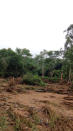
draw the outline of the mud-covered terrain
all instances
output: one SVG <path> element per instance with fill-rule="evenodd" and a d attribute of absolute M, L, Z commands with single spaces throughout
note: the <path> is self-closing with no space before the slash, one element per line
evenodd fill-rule
<path fill-rule="evenodd" d="M 9 81 L 4 79 L 0 79 L 0 131 L 73 131 L 73 94 L 71 90 L 69 89 L 68 85 L 54 84 L 48 84 L 47 87 L 43 87 L 43 90 L 42 87 L 32 86 L 31 86 L 19 84 L 14 85 L 13 87 L 9 86 Z"/>

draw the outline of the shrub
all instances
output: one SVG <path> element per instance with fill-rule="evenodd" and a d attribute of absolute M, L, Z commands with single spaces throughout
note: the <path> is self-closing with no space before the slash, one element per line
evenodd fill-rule
<path fill-rule="evenodd" d="M 73 81 L 72 81 L 69 86 L 70 89 L 73 90 Z"/>
<path fill-rule="evenodd" d="M 60 78 L 55 76 L 53 77 L 48 77 L 44 76 L 42 79 L 45 83 L 49 83 L 50 82 L 55 83 L 60 82 Z"/>
<path fill-rule="evenodd" d="M 45 84 L 42 80 L 38 75 L 34 75 L 30 73 L 27 73 L 27 74 L 23 76 L 23 78 L 22 83 L 29 84 L 29 85 L 33 85 L 44 86 Z"/>
<path fill-rule="evenodd" d="M 49 82 L 51 82 L 55 83 L 60 82 L 60 78 L 56 77 L 51 77 L 50 79 L 49 77 Z"/>
<path fill-rule="evenodd" d="M 45 76 L 42 78 L 43 82 L 48 83 L 49 81 L 49 77 L 47 76 Z"/>

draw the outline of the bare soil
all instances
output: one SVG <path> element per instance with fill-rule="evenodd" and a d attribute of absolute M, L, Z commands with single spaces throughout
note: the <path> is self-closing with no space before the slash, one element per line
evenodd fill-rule
<path fill-rule="evenodd" d="M 8 81 L 3 79 L 0 79 L 0 131 L 4 131 L 2 130 L 9 131 L 73 131 L 73 97 L 71 89 L 70 91 L 68 85 L 52 84 L 48 84 L 47 89 L 46 91 L 41 92 L 42 88 L 43 87 L 39 87 L 35 86 L 34 87 L 25 85 L 19 84 L 13 86 L 12 90 L 9 89 L 12 87 L 9 87 Z"/>

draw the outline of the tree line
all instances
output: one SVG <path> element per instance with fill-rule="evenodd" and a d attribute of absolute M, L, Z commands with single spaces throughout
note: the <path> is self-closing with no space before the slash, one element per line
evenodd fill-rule
<path fill-rule="evenodd" d="M 52 81 L 65 80 L 71 82 L 73 79 L 73 24 L 71 24 L 64 32 L 66 33 L 65 37 L 66 41 L 65 42 L 63 51 L 62 49 L 55 51 L 50 51 L 44 50 L 39 53 L 39 54 L 34 57 L 32 55 L 28 49 L 24 48 L 25 49 L 16 48 L 16 50 L 15 51 L 10 48 L 6 49 L 0 49 L 0 77 L 8 77 L 12 76 L 17 77 L 21 76 L 22 77 L 27 74 L 30 75 L 28 74 L 36 75 L 43 78 L 46 78 Z"/>

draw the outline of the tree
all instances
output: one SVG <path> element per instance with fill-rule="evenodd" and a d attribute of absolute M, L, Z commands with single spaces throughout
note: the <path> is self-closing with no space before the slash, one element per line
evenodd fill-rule
<path fill-rule="evenodd" d="M 11 76 L 17 77 L 23 75 L 24 71 L 24 68 L 22 59 L 21 55 L 20 57 L 16 55 L 11 57 L 10 57 L 8 62 L 8 66 L 7 67 L 5 76 L 8 76 L 6 77 Z"/>
<path fill-rule="evenodd" d="M 65 32 L 66 32 L 66 37 L 65 35 L 66 40 L 65 45 L 64 57 L 69 65 L 69 75 L 68 73 L 69 78 L 68 81 L 71 82 L 71 75 L 73 63 L 73 24 L 71 24 L 67 29 Z"/>
<path fill-rule="evenodd" d="M 37 66 L 37 70 L 39 75 L 42 75 L 43 78 L 45 74 L 45 69 L 46 65 L 45 64 L 45 60 L 47 57 L 47 52 L 48 51 L 44 50 L 42 51 L 41 51 L 39 55 L 37 55 L 34 59 L 35 63 Z"/>
<path fill-rule="evenodd" d="M 65 47 L 66 51 L 69 47 L 70 49 L 73 44 L 73 24 L 72 24 L 65 30 L 66 34 L 65 39 L 66 37 Z"/>
<path fill-rule="evenodd" d="M 0 52 L 0 76 L 3 76 L 4 77 L 8 66 L 9 60 L 9 58 L 15 55 L 15 53 L 12 49 L 8 48 L 9 49 L 1 49 Z"/>
<path fill-rule="evenodd" d="M 27 56 L 32 56 L 29 50 L 25 48 L 24 49 L 16 48 L 16 51 L 17 55 L 24 56 L 24 57 Z"/>

